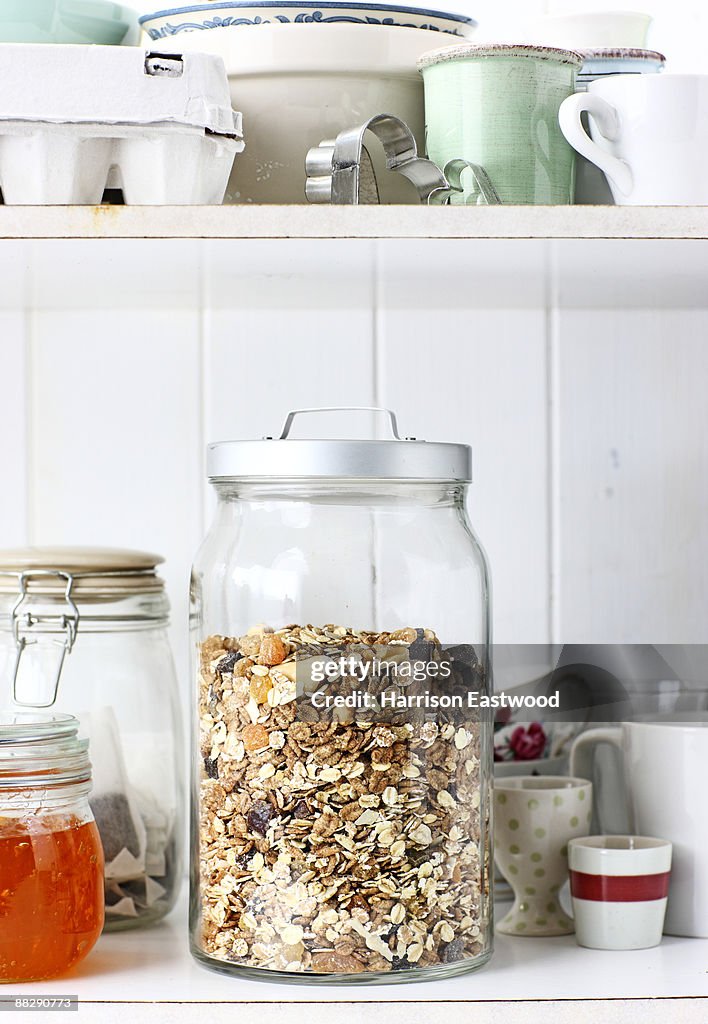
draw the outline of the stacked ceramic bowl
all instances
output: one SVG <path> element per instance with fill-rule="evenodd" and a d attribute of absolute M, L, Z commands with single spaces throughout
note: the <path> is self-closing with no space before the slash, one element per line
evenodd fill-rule
<path fill-rule="evenodd" d="M 252 26 L 291 24 L 307 26 L 336 24 L 413 28 L 462 36 L 467 36 L 476 25 L 472 19 L 455 14 L 383 3 L 340 2 L 336 0 L 324 0 L 319 4 L 291 0 L 212 0 L 207 3 L 184 5 L 143 16 L 140 20 L 144 30 L 151 40 L 170 38 L 185 32 Z"/>
<path fill-rule="evenodd" d="M 470 37 L 477 25 L 470 17 L 399 6 L 326 0 L 318 4 L 288 0 L 249 0 L 230 2 L 215 2 L 184 6 L 142 17 L 141 21 L 151 49 L 167 52 L 200 51 L 219 55 L 224 60 L 229 78 L 234 106 L 243 112 L 246 147 L 235 166 L 226 197 L 228 203 L 305 203 L 305 157 L 311 148 L 384 112 L 398 116 L 410 126 L 421 154 L 424 150 L 424 108 L 422 80 L 416 69 L 416 61 L 424 52 L 456 37 Z M 390 183 L 390 191 L 382 200 L 388 202 L 411 201 L 403 178 L 400 183 Z"/>

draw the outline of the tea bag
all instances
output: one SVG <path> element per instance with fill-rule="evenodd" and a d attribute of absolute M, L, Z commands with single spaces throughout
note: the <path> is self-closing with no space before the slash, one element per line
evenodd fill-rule
<path fill-rule="evenodd" d="M 121 882 L 144 875 L 147 840 L 146 830 L 128 779 L 115 713 L 108 707 L 82 715 L 82 724 L 89 737 L 93 776 L 93 788 L 90 798 L 90 803 L 103 843 L 106 864 L 105 873 L 107 881 Z"/>

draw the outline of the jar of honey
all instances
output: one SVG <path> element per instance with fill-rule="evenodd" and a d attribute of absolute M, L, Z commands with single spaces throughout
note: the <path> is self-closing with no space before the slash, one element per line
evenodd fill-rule
<path fill-rule="evenodd" d="M 101 932 L 104 920 L 103 855 L 100 839 L 88 802 L 91 774 L 87 741 L 78 739 L 78 721 L 69 715 L 4 712 L 0 716 L 0 982 L 11 983 L 45 980 L 61 976 L 90 953 Z"/>

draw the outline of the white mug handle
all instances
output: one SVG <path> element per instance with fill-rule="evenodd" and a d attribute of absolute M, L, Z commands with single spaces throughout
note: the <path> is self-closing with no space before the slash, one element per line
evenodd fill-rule
<path fill-rule="evenodd" d="M 630 196 L 634 186 L 632 171 L 628 163 L 609 153 L 596 143 L 587 133 L 581 119 L 582 112 L 587 112 L 594 120 L 601 134 L 610 141 L 616 141 L 620 135 L 620 123 L 619 116 L 615 108 L 602 98 L 590 92 L 575 94 L 565 99 L 560 107 L 559 120 L 561 131 L 570 145 L 585 158 L 602 170 L 624 196 Z"/>
<path fill-rule="evenodd" d="M 570 754 L 569 770 L 571 777 L 576 777 L 592 780 L 594 776 L 593 766 L 596 746 L 603 743 L 609 744 L 617 748 L 623 756 L 624 750 L 622 728 L 614 727 L 606 727 L 589 730 L 580 734 L 573 743 Z M 630 820 L 630 829 L 634 830 L 634 826 L 631 822 L 632 814 L 629 805 L 627 809 Z M 598 822 L 600 828 L 602 829 L 602 822 Z M 595 786 L 592 791 L 596 796 Z"/>

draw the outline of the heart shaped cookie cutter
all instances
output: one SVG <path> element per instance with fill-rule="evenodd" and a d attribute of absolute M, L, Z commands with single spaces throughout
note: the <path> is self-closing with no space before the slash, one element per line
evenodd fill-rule
<path fill-rule="evenodd" d="M 448 202 L 452 194 L 465 191 L 460 176 L 469 169 L 475 184 L 470 195 L 476 196 L 476 203 L 499 204 L 500 199 L 484 169 L 461 159 L 450 161 L 443 172 L 432 160 L 418 156 L 415 139 L 409 127 L 395 115 L 379 113 L 360 126 L 341 131 L 335 140 L 326 140 L 308 151 L 306 158 L 306 199 L 312 203 L 328 203 L 340 205 L 375 204 L 379 202 L 379 191 L 374 168 L 365 144 L 367 130 L 376 136 L 384 149 L 387 169 L 401 174 L 414 185 L 421 203 L 442 205 Z"/>
<path fill-rule="evenodd" d="M 432 205 L 438 205 L 448 203 L 453 193 L 465 193 L 465 205 L 501 205 L 501 200 L 486 170 L 480 165 L 460 159 L 453 159 L 446 164 L 443 172 L 448 184 L 446 189 L 437 190 L 430 195 L 428 202 Z M 467 170 L 472 180 L 471 185 L 463 185 L 462 177 Z"/>
<path fill-rule="evenodd" d="M 309 151 L 306 158 L 306 199 L 312 203 L 357 204 L 364 202 L 378 202 L 378 185 L 373 167 L 364 144 L 367 130 L 375 135 L 383 146 L 388 170 L 395 171 L 407 178 L 415 187 L 421 202 L 428 202 L 430 195 L 440 189 L 447 189 L 447 182 L 441 169 L 430 160 L 418 156 L 415 138 L 405 122 L 391 114 L 378 114 L 362 125 L 340 132 L 335 140 L 327 140 Z"/>

